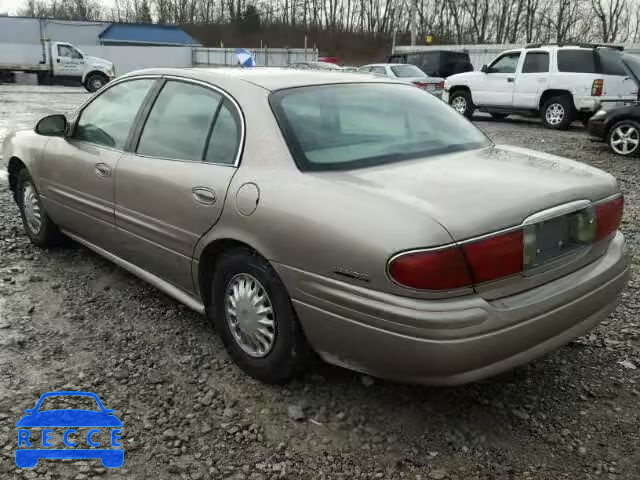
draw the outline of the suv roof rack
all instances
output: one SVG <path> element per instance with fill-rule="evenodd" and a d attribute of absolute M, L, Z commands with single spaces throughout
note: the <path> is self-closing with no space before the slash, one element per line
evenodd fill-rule
<path fill-rule="evenodd" d="M 600 48 L 609 48 L 621 51 L 625 50 L 623 46 L 608 44 L 581 43 L 571 42 L 565 42 L 563 43 L 529 44 L 524 48 L 539 48 L 545 46 L 559 46 L 557 47 L 574 46 L 584 48 L 589 48 L 593 49 Z"/>

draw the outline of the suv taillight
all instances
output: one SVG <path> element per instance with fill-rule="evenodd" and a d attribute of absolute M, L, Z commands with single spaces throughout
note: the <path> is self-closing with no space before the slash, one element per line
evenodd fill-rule
<path fill-rule="evenodd" d="M 598 79 L 594 81 L 592 85 L 591 95 L 594 96 L 602 96 L 603 92 L 603 86 L 604 82 L 602 79 Z"/>
<path fill-rule="evenodd" d="M 483 237 L 479 239 L 444 247 L 397 254 L 391 259 L 388 266 L 388 274 L 397 284 L 418 290 L 449 290 L 467 287 L 516 275 L 533 265 L 525 266 L 525 261 L 530 255 L 531 248 L 536 242 L 535 233 L 527 233 L 521 228 L 507 232 Z M 584 238 L 584 244 L 605 239 L 617 230 L 622 218 L 624 201 L 622 196 L 618 196 L 611 200 L 588 208 L 595 209 L 596 233 Z"/>

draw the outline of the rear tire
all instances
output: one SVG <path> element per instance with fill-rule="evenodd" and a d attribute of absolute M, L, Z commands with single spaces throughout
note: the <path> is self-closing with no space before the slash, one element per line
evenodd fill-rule
<path fill-rule="evenodd" d="M 213 313 L 216 329 L 230 357 L 249 375 L 263 382 L 274 384 L 285 383 L 305 369 L 311 356 L 311 351 L 299 323 L 291 301 L 284 285 L 269 263 L 256 253 L 247 248 L 238 248 L 223 254 L 216 263 L 213 277 L 210 309 Z"/>
<path fill-rule="evenodd" d="M 509 115 L 510 114 L 504 113 L 500 113 L 495 112 L 490 114 L 494 119 L 498 120 L 502 120 L 506 119 Z"/>
<path fill-rule="evenodd" d="M 469 91 L 465 90 L 455 90 L 451 95 L 449 101 L 450 106 L 459 113 L 463 115 L 468 118 L 471 118 L 474 112 L 475 108 L 473 104 L 471 96 Z"/>
<path fill-rule="evenodd" d="M 567 130 L 575 117 L 573 102 L 571 97 L 566 96 L 558 96 L 548 99 L 544 104 L 541 112 L 542 122 L 547 128 L 559 130 Z"/>
<path fill-rule="evenodd" d="M 629 156 L 637 154 L 640 150 L 640 123 L 633 120 L 622 120 L 611 127 L 607 135 L 607 142 L 611 151 L 617 155 L 624 156 Z"/>
<path fill-rule="evenodd" d="M 58 228 L 48 215 L 43 205 L 36 187 L 26 168 L 18 173 L 16 196 L 25 231 L 27 235 L 33 244 L 41 248 L 47 248 L 60 245 L 64 238 Z"/>

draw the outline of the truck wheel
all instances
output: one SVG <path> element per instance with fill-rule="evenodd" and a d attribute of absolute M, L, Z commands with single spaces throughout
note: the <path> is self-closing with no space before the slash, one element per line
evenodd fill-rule
<path fill-rule="evenodd" d="M 473 114 L 475 108 L 472 101 L 470 93 L 466 90 L 455 90 L 451 95 L 449 101 L 450 106 L 454 108 L 454 110 L 468 118 L 471 118 Z"/>
<path fill-rule="evenodd" d="M 574 118 L 574 106 L 571 98 L 567 96 L 558 96 L 548 99 L 544 104 L 541 111 L 543 124 L 548 128 L 559 130 L 567 130 Z"/>
<path fill-rule="evenodd" d="M 97 91 L 101 89 L 105 85 L 108 83 L 108 79 L 105 75 L 97 73 L 93 73 L 95 74 L 90 74 L 87 78 L 85 82 L 85 87 L 88 91 L 92 93 Z"/>

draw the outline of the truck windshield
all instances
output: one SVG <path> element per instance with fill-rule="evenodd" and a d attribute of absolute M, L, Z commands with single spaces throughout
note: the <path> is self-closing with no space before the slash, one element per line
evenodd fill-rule
<path fill-rule="evenodd" d="M 426 92 L 411 85 L 374 83 L 321 85 L 280 90 L 270 95 L 270 103 L 294 159 L 301 170 L 341 170 L 358 168 L 486 147 L 492 144 L 481 131 L 447 105 Z"/>

